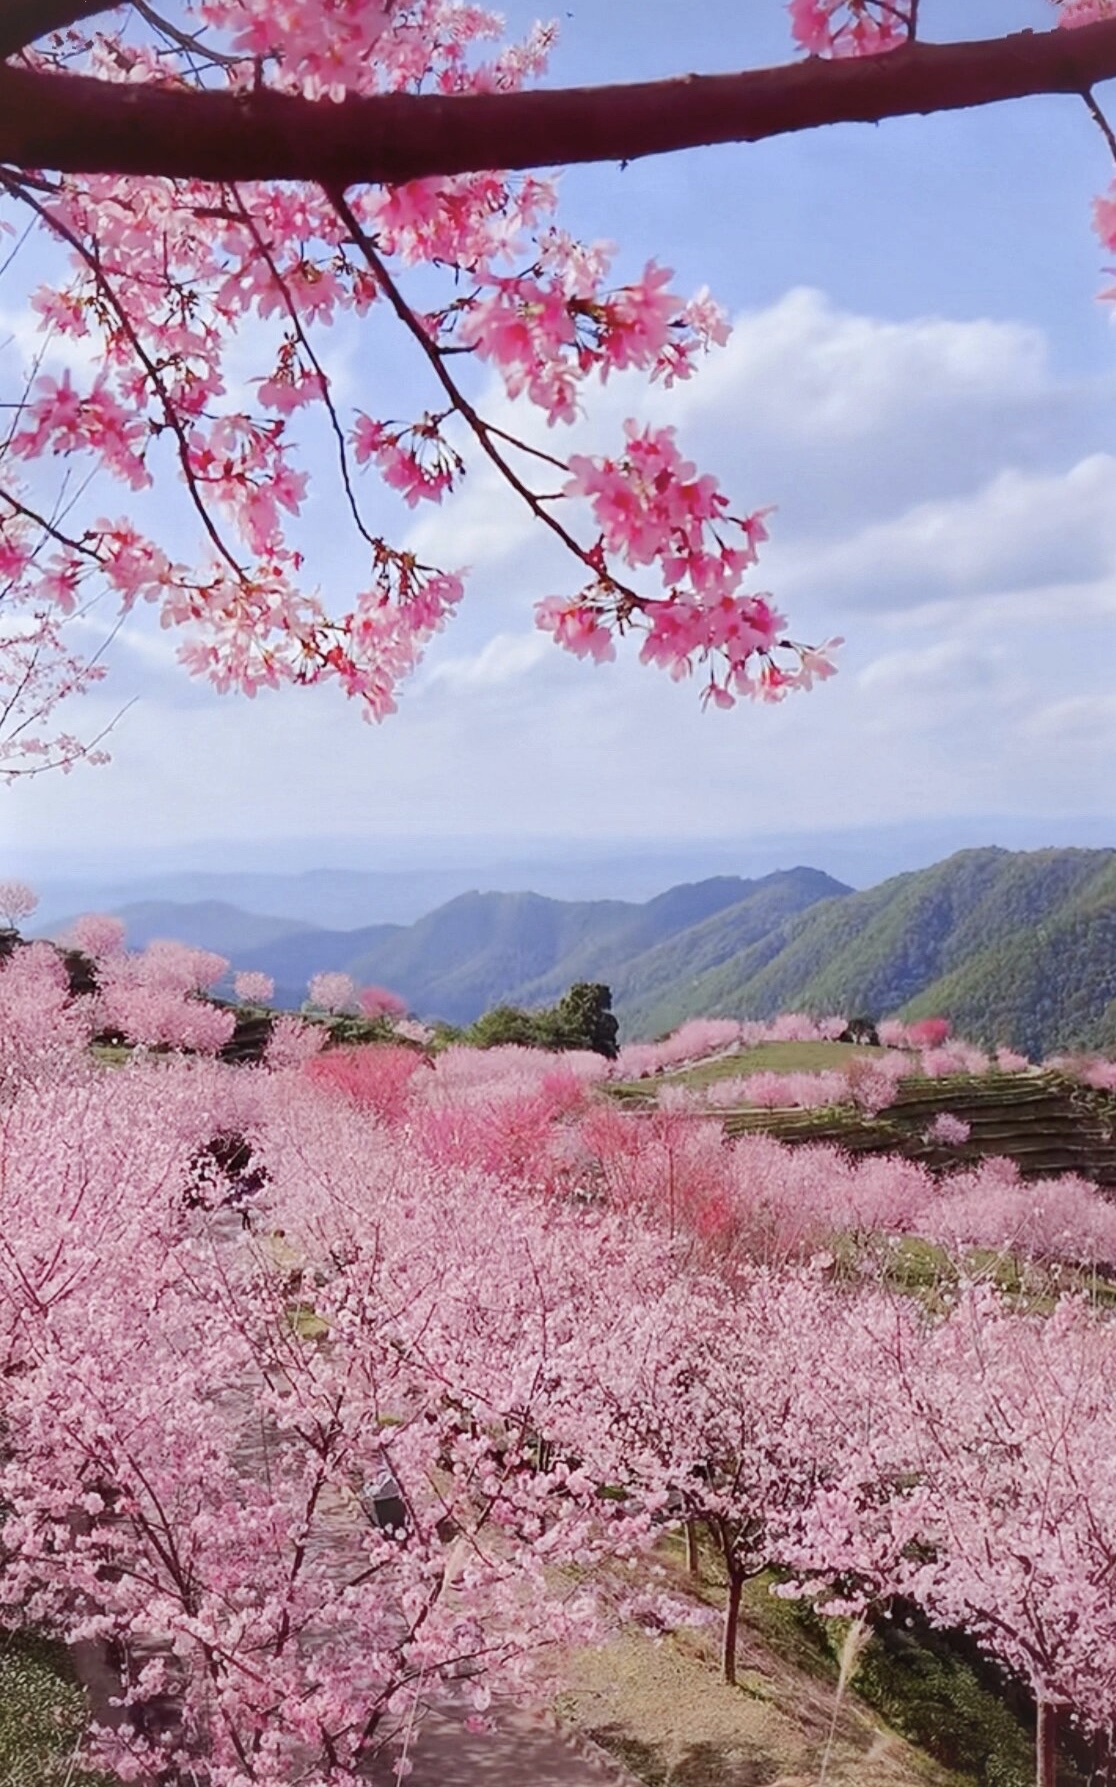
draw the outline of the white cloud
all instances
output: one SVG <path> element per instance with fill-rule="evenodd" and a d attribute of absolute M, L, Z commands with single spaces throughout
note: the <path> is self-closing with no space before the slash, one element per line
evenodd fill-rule
<path fill-rule="evenodd" d="M 468 600 L 383 728 L 366 728 L 333 689 L 285 692 L 248 706 L 184 684 L 176 696 L 164 664 L 174 636 L 151 636 L 149 616 L 120 668 L 148 691 L 115 735 L 113 768 L 14 791 L 7 810 L 28 848 L 54 837 L 170 842 L 183 836 L 263 837 L 525 832 L 605 838 L 733 836 L 955 812 L 1111 810 L 1110 725 L 1102 716 L 1110 667 L 1100 622 L 1116 603 L 1116 456 L 1096 422 L 1097 392 L 1062 386 L 1048 367 L 1042 335 L 1011 322 L 889 321 L 842 312 L 818 294 L 799 291 L 739 321 L 735 340 L 688 385 L 642 395 L 641 416 L 677 423 L 687 451 L 744 504 L 774 496 L 782 503 L 758 579 L 784 600 L 797 636 L 850 635 L 838 681 L 780 708 L 701 714 L 694 681 L 680 687 L 634 663 L 637 642 L 622 641 L 617 665 L 575 663 L 531 627 L 534 598 L 579 586 L 580 571 L 486 465 L 473 470 L 458 500 L 410 519 L 408 544 L 438 564 L 474 566 Z M 633 382 L 619 379 L 595 396 L 593 418 L 571 436 L 536 429 L 540 446 L 607 450 L 635 402 Z M 499 424 L 520 425 L 520 412 L 490 392 L 487 408 Z M 1088 615 L 1088 643 L 1068 637 Z"/>
<path fill-rule="evenodd" d="M 1049 388 L 1046 342 L 1039 331 L 1014 322 L 979 319 L 960 322 L 934 317 L 895 321 L 840 311 L 821 292 L 805 287 L 792 290 L 768 309 L 738 315 L 729 344 L 718 357 L 714 378 L 694 382 L 678 407 L 696 417 L 711 408 L 721 411 L 726 391 L 742 403 L 737 416 L 742 429 L 815 443 L 853 444 L 910 422 L 912 412 L 980 406 L 1037 397 Z"/>
<path fill-rule="evenodd" d="M 514 682 L 537 671 L 542 660 L 554 652 L 553 642 L 538 631 L 528 634 L 497 633 L 477 654 L 442 659 L 420 678 L 424 688 L 435 689 L 441 685 L 466 689 L 482 689 Z"/>
<path fill-rule="evenodd" d="M 1098 582 L 1116 566 L 1116 457 L 1095 453 L 1062 473 L 1032 474 L 1008 467 L 983 487 L 962 497 L 918 505 L 887 522 L 872 525 L 842 542 L 784 555 L 785 588 L 822 585 L 835 598 L 884 610 L 916 603 Z"/>

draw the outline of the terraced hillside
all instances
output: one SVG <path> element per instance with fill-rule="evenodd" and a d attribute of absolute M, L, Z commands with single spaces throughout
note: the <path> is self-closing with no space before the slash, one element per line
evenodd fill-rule
<path fill-rule="evenodd" d="M 935 1167 L 967 1158 L 998 1156 L 1014 1159 L 1025 1177 L 1043 1177 L 1074 1171 L 1116 1194 L 1116 1097 L 1087 1089 L 1062 1075 L 1049 1071 L 1030 1074 L 999 1074 L 910 1081 L 902 1086 L 896 1102 L 874 1120 L 831 1110 L 739 1110 L 726 1115 L 724 1126 L 729 1136 L 764 1131 L 790 1142 L 829 1142 L 856 1153 L 897 1153 Z M 946 1150 L 926 1140 L 926 1131 L 935 1116 L 946 1111 L 970 1124 L 969 1140 L 962 1149 Z"/>

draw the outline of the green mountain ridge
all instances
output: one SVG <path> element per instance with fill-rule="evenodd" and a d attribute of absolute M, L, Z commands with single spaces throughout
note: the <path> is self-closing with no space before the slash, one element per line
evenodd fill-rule
<path fill-rule="evenodd" d="M 726 875 L 680 885 L 642 903 L 615 900 L 563 901 L 531 893 L 471 892 L 456 897 L 410 925 L 375 925 L 348 932 L 313 928 L 236 953 L 235 969 L 259 969 L 274 977 L 277 1002 L 295 1007 L 303 1000 L 309 976 L 323 970 L 348 972 L 360 983 L 385 985 L 400 993 L 418 1015 L 465 1025 L 499 1002 L 534 1006 L 550 1004 L 576 980 L 602 980 L 614 985 L 624 967 L 674 937 L 681 937 L 722 912 L 735 911 L 741 930 L 728 953 L 752 936 L 765 933 L 776 920 L 821 898 L 848 894 L 843 884 L 816 870 L 796 868 L 751 881 Z"/>
<path fill-rule="evenodd" d="M 343 966 L 358 980 L 388 985 L 403 994 L 417 1013 L 466 1024 L 498 1002 L 532 1006 L 548 1004 L 576 980 L 603 980 L 614 986 L 620 967 L 673 936 L 684 935 L 716 911 L 771 898 L 770 883 L 780 889 L 783 908 L 798 911 L 822 894 L 844 893 L 843 885 L 813 870 L 784 872 L 755 883 L 725 876 L 675 888 L 641 905 L 618 901 L 564 902 L 529 893 L 467 893 L 359 953 L 353 953 Z"/>
<path fill-rule="evenodd" d="M 124 910 L 132 945 L 152 934 L 174 935 L 231 956 L 236 969 L 260 968 L 274 977 L 279 1003 L 300 1005 L 310 974 L 329 969 L 394 989 L 422 1017 L 466 1025 L 496 1004 L 550 1006 L 576 980 L 608 983 L 625 1040 L 661 1035 L 690 1017 L 716 1015 L 759 1020 L 784 1011 L 949 1017 L 958 1033 L 986 1046 L 1009 1045 L 1036 1057 L 1077 1047 L 1116 1048 L 1116 850 L 1054 849 L 1026 852 L 972 849 L 857 893 L 815 868 L 800 867 L 749 880 L 725 875 L 678 886 L 644 903 L 615 900 L 567 901 L 531 893 L 475 892 L 461 894 L 410 925 L 378 924 L 344 932 L 258 917 L 212 903 Z"/>
<path fill-rule="evenodd" d="M 959 1033 L 987 1046 L 1008 1045 L 1037 1056 L 1061 1049 L 1111 1046 L 1116 1040 L 1116 851 L 1056 850 L 1020 853 L 991 849 L 963 852 L 927 869 L 894 878 L 873 889 L 817 904 L 684 988 L 677 981 L 656 999 L 636 998 L 619 1006 L 627 1032 L 661 1031 L 698 1014 L 759 1019 L 789 1010 L 949 1017 Z"/>

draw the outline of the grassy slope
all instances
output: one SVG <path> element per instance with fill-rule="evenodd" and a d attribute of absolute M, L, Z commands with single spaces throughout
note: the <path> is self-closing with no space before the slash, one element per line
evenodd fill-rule
<path fill-rule="evenodd" d="M 611 1083 L 609 1089 L 614 1095 L 651 1094 L 664 1086 L 697 1089 L 723 1079 L 745 1077 L 767 1071 L 783 1074 L 803 1072 L 842 1071 L 858 1056 L 879 1056 L 887 1051 L 864 1045 L 824 1042 L 765 1043 L 740 1052 L 714 1058 L 682 1070 L 667 1073 L 648 1080 Z"/>
<path fill-rule="evenodd" d="M 846 1622 L 821 1620 L 807 1605 L 773 1596 L 766 1576 L 747 1585 L 738 1650 L 738 1687 L 728 1688 L 719 1680 L 716 1627 L 683 1630 L 665 1639 L 630 1632 L 602 1650 L 574 1658 L 560 1709 L 566 1721 L 584 1731 L 651 1787 L 753 1787 L 762 1782 L 815 1787 L 834 1714 L 840 1648 L 847 1635 Z M 897 1621 L 880 1627 L 859 1656 L 849 1689 L 839 1706 L 828 1778 L 831 1787 L 1030 1787 L 1034 1769 L 1028 1711 L 989 1670 L 941 1635 Z M 665 1584 L 672 1592 L 693 1595 L 719 1613 L 724 1592 L 715 1559 L 705 1554 L 699 1586 L 683 1574 L 680 1541 L 673 1540 L 664 1551 Z M 1065 1787 L 1079 1787 L 1080 1779 L 1067 1763 L 1062 1778 Z"/>
<path fill-rule="evenodd" d="M 0 1787 L 98 1787 L 94 1777 L 70 1770 L 74 1747 L 85 1720 L 84 1700 L 67 1670 L 63 1653 L 56 1647 L 34 1639 L 6 1635 L 0 1636 Z"/>

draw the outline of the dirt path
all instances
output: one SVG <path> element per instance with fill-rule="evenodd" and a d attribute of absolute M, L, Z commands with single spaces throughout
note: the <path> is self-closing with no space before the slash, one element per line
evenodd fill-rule
<path fill-rule="evenodd" d="M 406 1787 L 642 1787 L 639 1782 L 602 1755 L 598 1756 L 557 1730 L 547 1715 L 510 1707 L 500 1713 L 496 1732 L 476 1734 L 466 1731 L 456 1718 L 431 1712 L 409 1752 L 414 1771 L 406 1778 Z M 396 1776 L 386 1756 L 378 1761 L 370 1777 L 377 1787 L 395 1787 Z"/>

